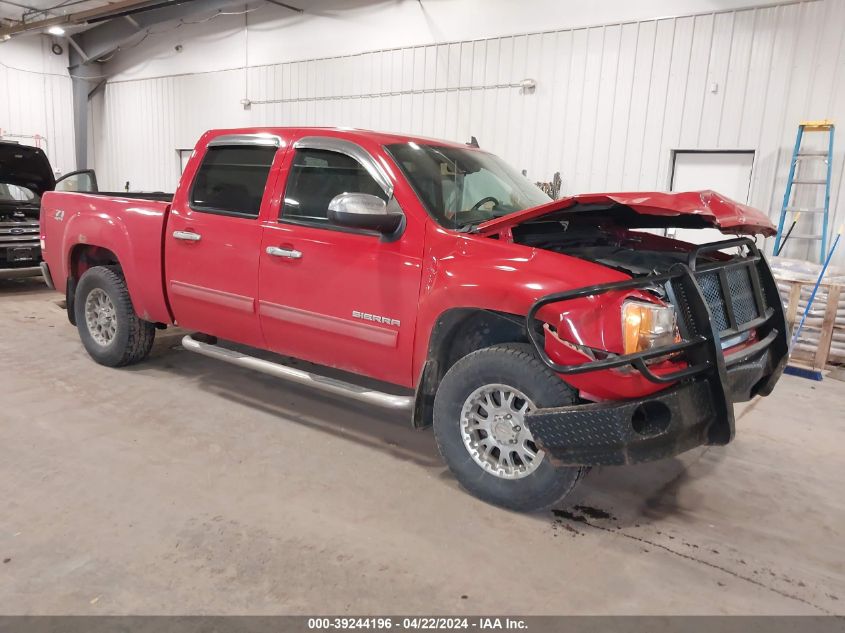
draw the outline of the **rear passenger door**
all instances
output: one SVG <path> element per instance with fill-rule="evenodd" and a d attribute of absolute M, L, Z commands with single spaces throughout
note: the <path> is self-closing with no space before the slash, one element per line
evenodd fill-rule
<path fill-rule="evenodd" d="M 180 326 L 252 346 L 264 346 L 257 314 L 258 271 L 262 229 L 259 220 L 260 209 L 270 204 L 267 184 L 281 140 L 277 137 L 261 134 L 239 134 L 218 137 L 209 142 L 198 164 L 190 166 L 185 178 L 193 178 L 187 192 L 184 186 L 174 201 L 165 236 L 165 257 L 167 292 L 175 319 Z"/>

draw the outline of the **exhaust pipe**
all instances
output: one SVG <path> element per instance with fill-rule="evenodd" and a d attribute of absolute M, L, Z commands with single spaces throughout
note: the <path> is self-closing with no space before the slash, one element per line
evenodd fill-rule
<path fill-rule="evenodd" d="M 182 338 L 182 345 L 186 350 L 279 378 L 327 392 L 343 396 L 365 403 L 393 410 L 409 410 L 413 408 L 414 397 L 390 394 L 373 390 L 360 386 L 297 369 L 196 340 L 190 334 Z"/>

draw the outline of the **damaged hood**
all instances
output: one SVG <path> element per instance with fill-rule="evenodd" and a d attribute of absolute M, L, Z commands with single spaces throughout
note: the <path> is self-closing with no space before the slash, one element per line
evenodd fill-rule
<path fill-rule="evenodd" d="M 41 196 L 44 192 L 53 190 L 55 186 L 55 178 L 46 154 L 39 148 L 7 142 L 0 142 L 0 183 L 14 185 L 26 188 Z"/>
<path fill-rule="evenodd" d="M 533 219 L 552 214 L 565 214 L 583 212 L 606 212 L 610 217 L 616 212 L 632 211 L 637 214 L 659 219 L 653 226 L 672 226 L 671 217 L 676 216 L 693 216 L 704 225 L 729 233 L 774 235 L 777 229 L 763 212 L 725 197 L 712 190 L 690 192 L 637 192 L 582 194 L 555 200 L 543 205 L 530 208 L 482 223 L 476 228 L 476 232 L 483 235 L 495 233 Z M 643 222 L 642 227 L 652 226 L 647 222 Z"/>

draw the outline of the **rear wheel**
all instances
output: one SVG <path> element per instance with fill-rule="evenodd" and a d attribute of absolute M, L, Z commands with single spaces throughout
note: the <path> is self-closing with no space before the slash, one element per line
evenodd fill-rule
<path fill-rule="evenodd" d="M 555 467 L 538 447 L 525 424 L 525 416 L 535 408 L 571 405 L 577 401 L 577 394 L 538 359 L 531 346 L 526 344 L 503 344 L 476 351 L 459 360 L 445 375 L 436 394 L 434 410 L 434 430 L 440 451 L 450 469 L 464 488 L 484 501 L 513 510 L 534 511 L 548 508 L 563 499 L 573 488 L 586 471 L 577 467 Z"/>
<path fill-rule="evenodd" d="M 84 347 L 91 357 L 100 364 L 112 367 L 118 367 L 140 362 L 148 355 L 154 342 L 155 330 L 154 325 L 139 318 L 134 310 L 124 278 L 116 267 L 99 266 L 90 269 L 83 274 L 76 288 L 74 303 L 74 315 L 78 331 Z"/>

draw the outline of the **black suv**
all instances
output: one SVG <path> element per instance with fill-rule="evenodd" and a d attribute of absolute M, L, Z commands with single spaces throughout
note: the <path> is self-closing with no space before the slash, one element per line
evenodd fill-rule
<path fill-rule="evenodd" d="M 39 266 L 41 259 L 39 217 L 41 196 L 47 191 L 52 191 L 61 183 L 60 189 L 71 191 L 96 191 L 96 181 L 91 170 L 72 172 L 56 180 L 48 158 L 42 149 L 7 141 L 0 141 L 0 273 L 11 272 L 17 276 L 41 274 Z"/>

